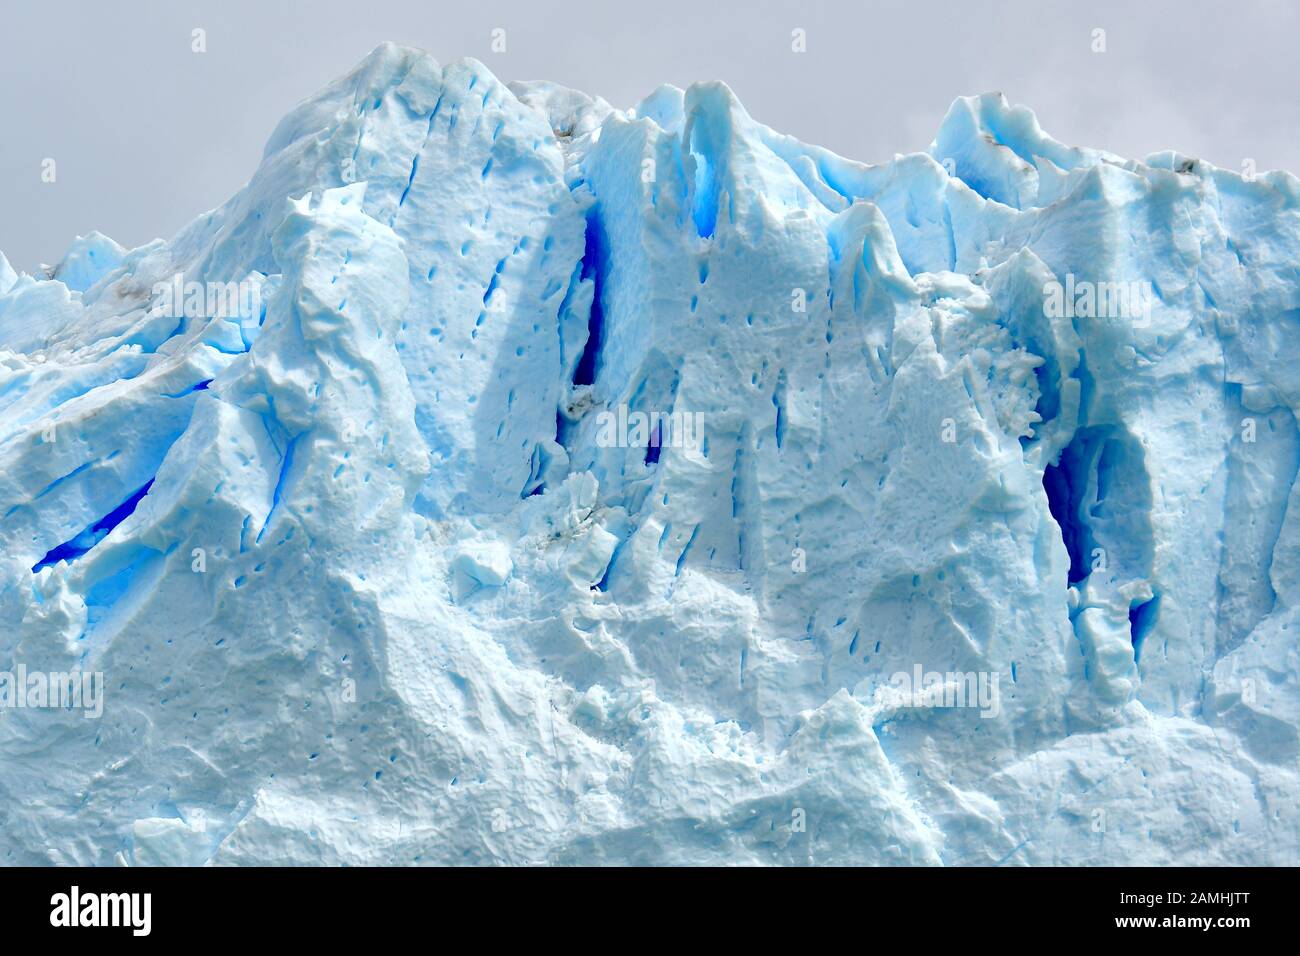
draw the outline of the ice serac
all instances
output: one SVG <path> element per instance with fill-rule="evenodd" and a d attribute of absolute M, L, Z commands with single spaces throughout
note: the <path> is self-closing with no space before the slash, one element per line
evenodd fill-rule
<path fill-rule="evenodd" d="M 0 670 L 103 672 L 104 711 L 8 706 L 0 718 L 0 858 L 9 863 L 1281 864 L 1300 860 L 1300 529 L 1293 499 L 1300 458 L 1300 182 L 1283 172 L 1246 177 L 1168 152 L 1137 162 L 1052 141 L 1029 112 L 992 95 L 957 100 L 928 151 L 867 167 L 763 127 L 720 82 L 657 89 L 629 110 L 544 82 L 501 84 L 483 65 L 386 45 L 281 121 L 247 187 L 173 238 L 126 251 L 98 233 L 78 241 L 48 276 L 19 275 L 0 257 Z M 990 697 L 925 707 L 897 679 L 921 671 L 993 690 Z M 249 289 L 236 308 L 161 308 L 160 296 L 192 286 Z M 1121 288 L 1150 291 L 1117 312 L 1055 293 Z M 638 415 L 675 415 L 679 435 L 634 433 Z"/>

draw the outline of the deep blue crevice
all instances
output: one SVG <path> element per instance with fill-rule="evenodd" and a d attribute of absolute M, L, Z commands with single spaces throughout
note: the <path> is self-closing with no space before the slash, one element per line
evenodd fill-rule
<path fill-rule="evenodd" d="M 1070 561 L 1068 583 L 1073 586 L 1088 577 L 1094 567 L 1104 568 L 1112 580 L 1142 579 L 1150 575 L 1153 558 L 1153 534 L 1150 524 L 1151 498 L 1142 445 L 1119 426 L 1092 426 L 1079 429 L 1055 462 L 1044 470 L 1043 484 L 1052 516 L 1057 520 Z"/>
<path fill-rule="evenodd" d="M 542 443 L 536 443 L 530 458 L 530 472 L 520 493 L 521 498 L 545 494 L 546 489 L 545 477 L 550 470 L 553 458 Z M 560 427 L 561 416 L 557 414 L 557 431 Z"/>
<path fill-rule="evenodd" d="M 1147 601 L 1133 606 L 1129 612 L 1130 630 L 1135 662 L 1140 661 L 1141 650 L 1146 637 L 1154 626 L 1158 617 L 1160 598 L 1158 594 Z"/>
<path fill-rule="evenodd" d="M 418 171 L 419 161 L 419 154 L 417 153 L 413 158 L 407 182 L 399 199 L 399 206 L 403 206 L 411 190 L 416 175 Z"/>
<path fill-rule="evenodd" d="M 35 499 L 40 499 L 61 485 L 99 462 L 100 460 L 96 459 L 91 461 L 85 462 L 74 469 L 65 475 L 49 483 L 46 487 L 36 494 Z"/>
<path fill-rule="evenodd" d="M 610 584 L 610 578 L 616 563 L 624 546 L 632 536 L 628 535 L 620 540 L 613 549 L 608 563 L 601 577 L 592 588 L 601 592 L 607 592 Z"/>
<path fill-rule="evenodd" d="M 1067 580 L 1071 586 L 1087 577 L 1084 549 L 1087 531 L 1078 517 L 1079 492 L 1071 485 L 1079 479 L 1066 466 L 1064 453 L 1060 465 L 1048 465 L 1044 473 L 1043 483 L 1051 514 L 1061 529 L 1063 541 L 1069 555 L 1070 567 Z"/>
<path fill-rule="evenodd" d="M 715 152 L 710 131 L 701 129 L 702 123 L 706 121 L 705 117 L 697 115 L 691 125 L 688 146 L 688 150 L 693 162 L 693 197 L 691 215 L 698 234 L 701 238 L 711 238 L 715 232 L 720 198 L 720 191 L 717 172 L 709 155 Z"/>
<path fill-rule="evenodd" d="M 154 481 L 152 477 L 147 483 L 109 513 L 89 526 L 72 539 L 59 545 L 47 552 L 45 556 L 32 567 L 33 574 L 64 560 L 70 562 L 85 554 L 135 511 L 139 503 L 148 492 Z"/>
<path fill-rule="evenodd" d="M 1102 474 L 1098 462 L 1109 442 L 1110 428 L 1082 428 L 1077 431 L 1069 444 L 1060 454 L 1058 461 L 1045 469 L 1043 482 L 1051 514 L 1061 528 L 1062 537 L 1070 559 L 1068 585 L 1075 585 L 1089 576 L 1094 545 L 1092 530 L 1089 524 L 1091 484 L 1095 475 L 1098 503 L 1104 499 L 1108 476 Z"/>
<path fill-rule="evenodd" d="M 556 417 L 556 421 L 555 440 L 558 445 L 567 449 L 571 426 L 563 414 L 563 413 L 557 410 Z"/>
<path fill-rule="evenodd" d="M 292 437 L 286 446 L 282 457 L 280 470 L 272 499 L 272 503 L 262 527 L 258 533 L 254 543 L 259 543 L 271 524 L 285 491 L 290 471 L 292 467 L 297 443 L 301 435 Z"/>
<path fill-rule="evenodd" d="M 499 286 L 501 274 L 507 261 L 505 257 L 498 261 L 495 267 L 494 271 L 484 292 L 482 300 L 485 307 L 490 305 L 490 301 L 493 294 Z"/>
<path fill-rule="evenodd" d="M 207 390 L 213 379 L 202 380 L 190 387 L 180 392 L 165 394 L 164 397 L 171 398 L 181 398 L 193 393 L 200 391 Z"/>
<path fill-rule="evenodd" d="M 778 450 L 783 447 L 786 426 L 785 417 L 786 393 L 786 376 L 783 368 L 778 374 L 776 386 L 771 400 L 776 410 L 775 419 L 775 438 Z"/>
<path fill-rule="evenodd" d="M 597 214 L 593 211 L 586 219 L 585 247 L 582 263 L 582 278 L 591 280 L 593 284 L 593 294 L 588 323 L 588 338 L 575 371 L 574 385 L 593 385 L 598 369 L 599 355 L 604 336 L 603 294 L 604 280 L 608 270 L 608 251 L 607 240 Z"/>
<path fill-rule="evenodd" d="M 648 441 L 644 460 L 646 465 L 655 464 L 660 460 L 662 440 L 662 419 L 655 422 L 655 428 Z"/>
<path fill-rule="evenodd" d="M 689 538 L 678 557 L 675 564 L 674 576 L 679 577 L 690 550 L 695 541 L 699 531 L 699 527 L 698 523 L 693 529 Z"/>

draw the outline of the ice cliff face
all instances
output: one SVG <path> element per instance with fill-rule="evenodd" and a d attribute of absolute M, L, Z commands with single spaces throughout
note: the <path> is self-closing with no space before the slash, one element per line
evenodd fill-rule
<path fill-rule="evenodd" d="M 98 233 L 78 241 L 49 277 L 20 276 L 0 257 L 0 666 L 11 673 L 0 725 L 0 853 L 6 863 L 853 863 L 906 864 L 1291 863 L 1300 859 L 1299 620 L 1300 182 L 1283 172 L 1250 179 L 1166 152 L 1139 163 L 1057 143 L 997 95 L 957 100 L 929 152 L 865 167 L 761 126 L 720 83 L 660 89 L 630 111 L 549 84 L 501 84 L 484 66 L 387 46 L 282 120 L 248 186 L 170 241 L 126 251 Z M 102 673 L 102 715 L 41 705 L 15 675 Z M 925 699 L 900 676 L 942 678 Z"/>

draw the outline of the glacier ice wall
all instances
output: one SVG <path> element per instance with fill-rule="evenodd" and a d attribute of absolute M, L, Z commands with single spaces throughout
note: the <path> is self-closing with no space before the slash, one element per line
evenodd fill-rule
<path fill-rule="evenodd" d="M 99 233 L 80 239 L 47 276 L 18 275 L 0 256 L 0 669 L 103 674 L 103 716 L 47 706 L 0 709 L 0 859 L 7 863 L 443 863 L 1294 864 L 1300 857 L 1299 527 L 1294 485 L 1300 458 L 1300 182 L 1280 171 L 1249 179 L 1170 152 L 1139 162 L 1059 144 L 998 95 L 958 99 L 928 151 L 865 167 L 754 122 L 723 84 L 660 88 L 631 110 L 545 83 L 501 84 L 484 66 L 387 45 L 282 120 L 246 188 L 171 239 L 127 251 Z M 995 680 L 997 707 L 915 706 L 893 679 L 917 671 Z M 1053 284 L 1140 283 L 1152 296 L 1141 316 L 1046 307 Z M 702 425 L 694 443 L 609 441 L 610 417 L 679 412 Z M 181 308 L 190 283 L 251 291 L 239 309 Z"/>

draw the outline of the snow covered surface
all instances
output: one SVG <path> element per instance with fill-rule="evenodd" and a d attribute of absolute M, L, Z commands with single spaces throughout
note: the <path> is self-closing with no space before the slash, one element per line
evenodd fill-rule
<path fill-rule="evenodd" d="M 484 66 L 387 45 L 282 120 L 246 188 L 171 239 L 127 251 L 100 234 L 78 239 L 49 278 L 19 275 L 0 257 L 0 669 L 103 674 L 103 712 L 12 704 L 23 688 L 0 682 L 0 857 L 5 863 L 281 863 L 1294 864 L 1300 861 L 1300 681 L 1295 631 L 1299 601 L 1300 182 L 1286 172 L 1247 177 L 1169 152 L 1138 162 L 1059 144 L 997 94 L 956 100 L 930 150 L 867 167 L 761 126 L 720 82 L 657 90 L 631 110 L 546 83 L 501 84 Z M 923 671 L 994 694 L 922 707 L 897 678 Z M 683 414 L 703 424 L 696 441 L 646 443 L 637 415 Z M 1089 284 L 1147 290 L 1139 308 L 1107 312 L 1072 295 Z"/>

